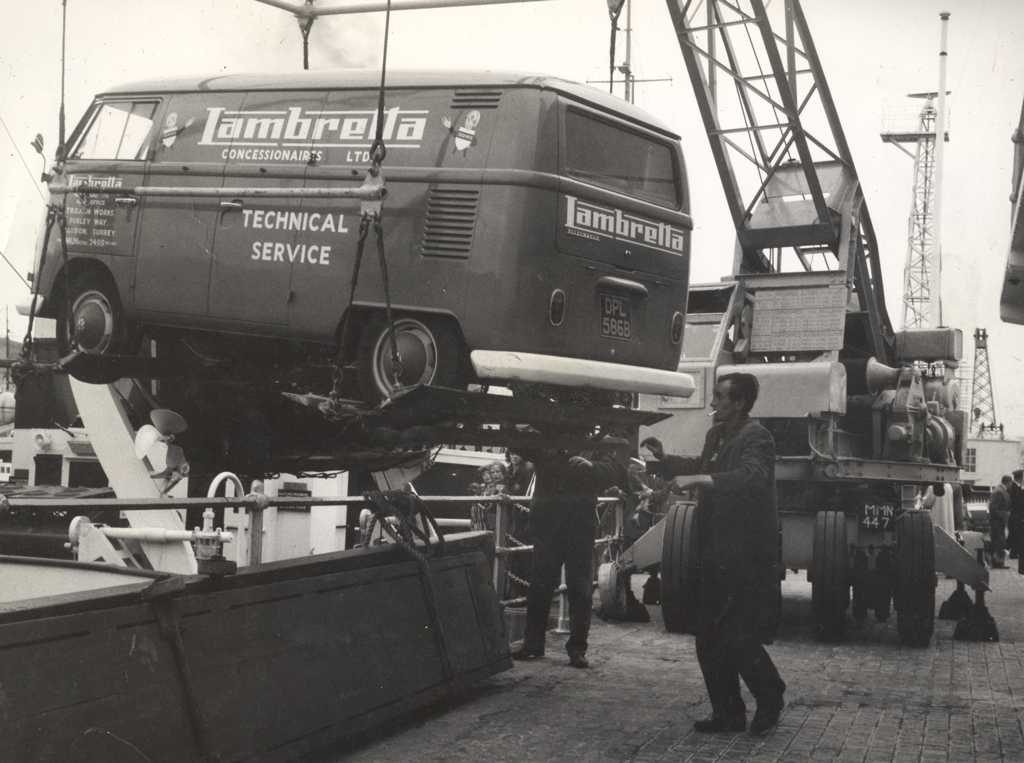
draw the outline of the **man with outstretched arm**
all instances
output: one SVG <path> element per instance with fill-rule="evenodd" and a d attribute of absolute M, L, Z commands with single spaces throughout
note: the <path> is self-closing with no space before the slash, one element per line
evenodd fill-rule
<path fill-rule="evenodd" d="M 757 736 L 768 732 L 777 724 L 784 704 L 785 685 L 763 645 L 772 641 L 778 622 L 780 593 L 778 521 L 775 492 L 775 445 L 769 431 L 748 417 L 759 392 L 757 378 L 747 373 L 732 373 L 721 376 L 715 386 L 711 403 L 715 425 L 708 432 L 700 458 L 666 456 L 661 442 L 651 437 L 641 443 L 657 460 L 648 471 L 673 480 L 678 488 L 696 488 L 698 497 L 697 523 L 700 569 L 697 621 L 696 650 L 712 707 L 712 716 L 693 724 L 698 732 L 743 731 L 746 727 L 746 708 L 739 689 L 741 676 L 758 704 L 749 731 Z"/>

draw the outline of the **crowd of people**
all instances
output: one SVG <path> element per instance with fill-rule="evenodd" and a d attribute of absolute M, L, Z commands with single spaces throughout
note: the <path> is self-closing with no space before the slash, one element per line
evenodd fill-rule
<path fill-rule="evenodd" d="M 1024 470 L 1018 469 L 1011 474 L 1002 476 L 999 484 L 994 487 L 988 503 L 991 564 L 993 568 L 1002 568 L 1006 566 L 1006 556 L 1009 551 L 1009 558 L 1018 560 L 1018 570 L 1024 575 Z"/>

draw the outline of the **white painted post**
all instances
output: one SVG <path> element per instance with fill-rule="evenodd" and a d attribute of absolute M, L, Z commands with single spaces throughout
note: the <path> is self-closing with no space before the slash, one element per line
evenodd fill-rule
<path fill-rule="evenodd" d="M 79 411 L 93 447 L 113 490 L 118 498 L 161 498 L 161 494 L 146 465 L 134 456 L 134 431 L 113 388 L 109 385 L 87 384 L 70 377 L 71 388 Z M 190 543 L 157 544 L 142 542 L 142 548 L 154 570 L 183 574 L 195 574 L 198 568 Z M 169 508 L 164 511 L 124 511 L 125 517 L 132 527 L 150 527 L 177 530 L 185 530 L 184 511 Z M 156 447 L 148 457 L 154 471 L 162 470 L 165 465 Z M 187 495 L 187 480 L 182 480 L 171 493 L 178 497 Z"/>

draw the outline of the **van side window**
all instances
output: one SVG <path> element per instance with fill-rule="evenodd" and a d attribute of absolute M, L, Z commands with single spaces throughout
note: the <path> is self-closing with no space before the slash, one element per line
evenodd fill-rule
<path fill-rule="evenodd" d="M 564 159 L 564 172 L 581 180 L 672 208 L 677 208 L 679 203 L 676 179 L 676 166 L 671 148 L 667 143 L 662 143 L 636 132 L 622 128 L 570 107 L 566 111 Z"/>
<path fill-rule="evenodd" d="M 102 103 L 88 128 L 70 156 L 71 159 L 100 160 L 144 160 L 157 103 L 150 101 L 109 101 Z"/>

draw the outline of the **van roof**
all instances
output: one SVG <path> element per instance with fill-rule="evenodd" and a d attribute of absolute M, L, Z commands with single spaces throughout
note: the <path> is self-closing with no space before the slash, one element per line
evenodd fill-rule
<path fill-rule="evenodd" d="M 653 115 L 603 91 L 589 86 L 552 76 L 519 72 L 475 70 L 471 71 L 449 70 L 388 70 L 386 83 L 388 88 L 516 87 L 552 90 L 610 112 L 644 124 L 678 140 L 679 134 Z M 294 89 L 357 89 L 378 88 L 380 81 L 380 71 L 368 69 L 335 69 L 284 73 L 253 73 L 221 74 L 136 81 L 115 86 L 103 91 L 99 95 L 267 90 Z"/>

